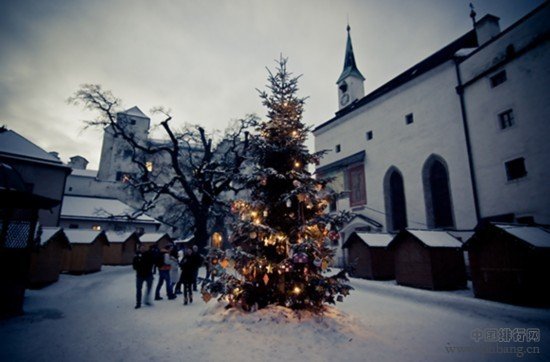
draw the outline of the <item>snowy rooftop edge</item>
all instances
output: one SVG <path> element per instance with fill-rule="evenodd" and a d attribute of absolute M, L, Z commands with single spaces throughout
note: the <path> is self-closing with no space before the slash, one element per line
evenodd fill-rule
<path fill-rule="evenodd" d="M 394 239 L 395 235 L 383 233 L 356 232 L 355 232 L 364 243 L 369 246 L 374 247 L 387 247 L 392 240 Z"/>
<path fill-rule="evenodd" d="M 168 234 L 166 233 L 146 233 L 140 236 L 139 237 L 140 241 L 143 242 L 156 242 L 164 236 L 168 236 Z"/>
<path fill-rule="evenodd" d="M 421 241 L 428 246 L 434 247 L 462 248 L 462 243 L 457 239 L 451 235 L 446 231 L 422 230 L 407 229 L 407 231 L 413 235 Z"/>
<path fill-rule="evenodd" d="M 131 236 L 135 234 L 135 232 L 124 232 L 108 231 L 105 233 L 108 240 L 112 243 L 122 243 L 129 239 Z"/>
<path fill-rule="evenodd" d="M 101 231 L 87 230 L 69 229 L 64 231 L 71 244 L 90 244 L 94 242 L 100 235 L 105 233 Z"/>
<path fill-rule="evenodd" d="M 119 215 L 130 214 L 136 211 L 132 207 L 116 199 L 99 198 L 79 196 L 64 195 L 61 213 L 61 217 L 74 217 L 97 218 L 103 218 L 107 219 L 111 218 L 111 215 L 119 219 L 124 219 Z M 146 215 L 141 215 L 132 220 L 128 220 L 128 222 L 137 221 L 158 222 L 158 221 Z"/>
<path fill-rule="evenodd" d="M 495 224 L 495 226 L 502 230 L 528 243 L 533 246 L 543 248 L 550 248 L 550 232 L 536 226 L 521 226 L 515 225 Z"/>

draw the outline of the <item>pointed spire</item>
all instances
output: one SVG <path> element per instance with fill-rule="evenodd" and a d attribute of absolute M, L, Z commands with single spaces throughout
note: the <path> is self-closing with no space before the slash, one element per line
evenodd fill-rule
<path fill-rule="evenodd" d="M 353 75 L 359 78 L 364 81 L 365 79 L 361 73 L 357 68 L 354 56 L 351 38 L 350 32 L 351 28 L 348 21 L 347 30 L 347 40 L 345 58 L 344 67 L 342 72 L 336 83 L 339 83 L 346 78 L 351 75 Z"/>

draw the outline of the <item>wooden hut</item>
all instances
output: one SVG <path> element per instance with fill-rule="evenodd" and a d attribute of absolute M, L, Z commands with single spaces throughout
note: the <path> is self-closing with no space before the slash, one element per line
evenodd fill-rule
<path fill-rule="evenodd" d="M 148 247 L 155 245 L 159 247 L 161 249 L 172 243 L 172 239 L 170 237 L 167 233 L 144 233 L 146 234 L 142 234 L 139 238 L 140 243 L 145 245 Z"/>
<path fill-rule="evenodd" d="M 475 296 L 480 298 L 522 304 L 539 305 L 550 305 L 550 296 L 545 287 L 548 283 L 548 276 L 550 276 L 550 230 L 537 226 L 516 225 L 482 222 L 476 227 L 474 235 L 466 242 L 464 246 L 468 253 L 472 277 L 472 282 Z"/>
<path fill-rule="evenodd" d="M 31 259 L 29 275 L 29 286 L 32 288 L 39 288 L 53 283 L 58 281 L 60 272 L 62 267 L 62 258 L 65 250 L 70 250 L 70 244 L 62 228 L 58 227 L 43 227 L 36 248 L 31 255 Z"/>
<path fill-rule="evenodd" d="M 103 246 L 109 244 L 104 231 L 100 231 L 73 229 L 68 229 L 65 233 L 70 242 L 71 250 L 64 252 L 62 264 L 62 270 L 69 273 L 76 274 L 93 273 L 101 270 L 103 259 Z"/>
<path fill-rule="evenodd" d="M 417 230 L 408 229 L 400 232 L 391 242 L 389 246 L 394 251 L 395 275 L 397 284 L 432 290 L 449 290 L 466 288 L 467 281 L 462 243 L 445 231 Z"/>
<path fill-rule="evenodd" d="M 127 232 L 123 233 L 115 232 L 106 232 L 106 236 L 109 242 L 109 245 L 103 245 L 103 265 L 128 265 L 132 264 L 133 257 L 135 256 L 137 243 L 139 243 L 139 238 L 135 232 Z"/>
<path fill-rule="evenodd" d="M 394 261 L 393 250 L 387 248 L 394 236 L 390 234 L 383 233 L 353 232 L 342 246 L 348 249 L 348 258 L 347 263 L 350 268 L 350 276 L 371 279 L 384 280 L 393 279 L 395 275 L 394 270 Z"/>

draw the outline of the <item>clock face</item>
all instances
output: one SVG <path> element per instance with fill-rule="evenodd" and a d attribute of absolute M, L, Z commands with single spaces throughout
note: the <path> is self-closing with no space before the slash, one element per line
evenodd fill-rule
<path fill-rule="evenodd" d="M 344 105 L 348 103 L 350 99 L 349 93 L 348 95 L 347 93 L 342 95 L 340 101 L 341 105 Z"/>

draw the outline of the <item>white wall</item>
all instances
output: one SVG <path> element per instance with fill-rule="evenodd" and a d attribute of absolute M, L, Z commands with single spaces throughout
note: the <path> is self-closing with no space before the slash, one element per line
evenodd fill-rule
<path fill-rule="evenodd" d="M 548 93 L 550 82 L 550 50 L 547 41 L 524 54 L 499 67 L 465 88 L 465 99 L 474 157 L 474 165 L 479 191 L 481 216 L 486 217 L 510 213 L 514 213 L 516 217 L 527 216 L 534 216 L 536 222 L 550 224 L 550 130 L 548 119 L 550 108 Z M 550 6 L 546 6 L 543 10 L 475 53 L 461 64 L 461 72 L 465 83 L 506 58 L 506 48 L 512 43 L 517 54 L 542 34 L 549 31 Z M 527 177 L 512 181 L 507 180 L 504 162 L 524 156 L 527 172 Z M 516 125 L 506 130 L 499 129 L 498 114 L 510 108 L 514 111 Z M 495 88 L 491 88 L 489 77 L 502 69 L 506 70 L 507 80 Z"/>
<path fill-rule="evenodd" d="M 426 228 L 427 219 L 422 177 L 423 165 L 430 155 L 437 154 L 445 160 L 448 166 L 455 225 L 459 229 L 473 228 L 476 223 L 473 198 L 459 101 L 455 89 L 457 83 L 454 64 L 449 61 L 424 74 L 334 122 L 330 125 L 315 132 L 315 150 L 332 149 L 321 162 L 320 167 L 331 163 L 363 150 L 366 150 L 365 171 L 367 198 L 367 207 L 385 213 L 385 205 L 383 181 L 387 170 L 392 166 L 397 167 L 403 175 L 409 227 Z M 360 211 L 386 226 L 385 215 L 366 209 Z M 414 114 L 414 123 L 407 125 L 404 116 L 410 113 Z M 373 131 L 373 139 L 367 142 L 364 134 L 368 131 Z M 341 144 L 341 153 L 335 153 L 334 148 L 337 144 Z"/>

